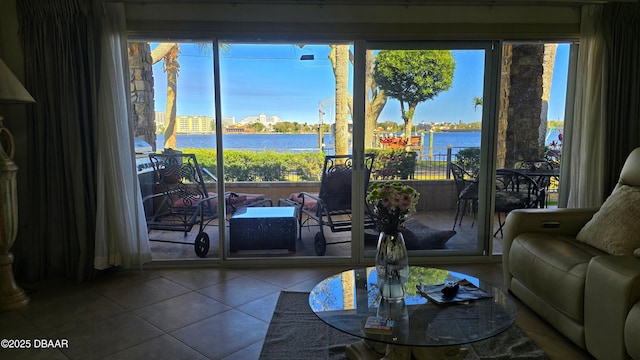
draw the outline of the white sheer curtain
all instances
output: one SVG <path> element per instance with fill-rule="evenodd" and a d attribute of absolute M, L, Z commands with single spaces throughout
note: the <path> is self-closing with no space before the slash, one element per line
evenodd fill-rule
<path fill-rule="evenodd" d="M 603 9 L 602 5 L 585 5 L 582 10 L 580 43 L 576 76 L 574 111 L 570 132 L 565 132 L 565 153 L 562 159 L 563 165 L 562 172 L 569 171 L 569 179 L 564 188 L 568 190 L 567 207 L 571 208 L 586 207 L 597 207 L 601 205 L 603 197 L 605 163 L 606 159 L 605 140 L 606 109 L 605 105 L 606 71 L 606 46 L 602 31 L 602 17 Z"/>
<path fill-rule="evenodd" d="M 129 120 L 128 93 L 124 78 L 128 79 L 124 65 L 126 60 L 125 41 L 124 5 L 106 2 L 103 6 L 100 83 L 98 104 L 97 135 L 97 212 L 94 267 L 99 270 L 114 266 L 121 266 L 125 268 L 141 265 L 151 260 L 147 230 L 135 166 L 132 130 Z"/>

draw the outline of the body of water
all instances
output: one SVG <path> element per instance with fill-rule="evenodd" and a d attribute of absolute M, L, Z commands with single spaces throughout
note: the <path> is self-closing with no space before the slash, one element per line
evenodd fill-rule
<path fill-rule="evenodd" d="M 318 148 L 318 138 L 317 134 L 223 134 L 223 144 L 226 149 L 245 149 L 254 150 L 258 149 L 280 151 L 316 151 Z M 444 132 L 433 134 L 433 148 L 445 148 L 449 145 L 456 147 L 480 147 L 480 132 Z M 205 135 L 197 134 L 190 135 L 176 135 L 176 146 L 179 148 L 216 148 L 216 141 L 215 134 L 209 134 Z M 333 149 L 334 145 L 333 135 L 325 133 L 324 138 L 325 149 L 329 150 Z M 158 149 L 162 149 L 164 142 L 164 134 L 158 134 L 156 143 Z M 428 133 L 425 137 L 425 147 L 428 143 Z"/>
<path fill-rule="evenodd" d="M 226 149 L 290 152 L 303 152 L 318 151 L 318 134 L 223 134 L 223 144 Z M 437 132 L 433 134 L 433 145 L 434 152 L 445 152 L 448 145 L 456 148 L 479 147 L 481 134 L 478 130 L 474 132 Z M 182 134 L 176 136 L 177 149 L 190 148 L 216 148 L 216 134 Z M 324 138 L 325 150 L 326 154 L 332 154 L 334 146 L 332 134 L 325 134 Z M 561 129 L 555 129 L 547 135 L 547 145 L 553 140 L 557 141 Z M 164 142 L 164 134 L 157 134 L 157 149 L 162 149 Z M 429 142 L 429 134 L 425 134 L 425 153 Z"/>

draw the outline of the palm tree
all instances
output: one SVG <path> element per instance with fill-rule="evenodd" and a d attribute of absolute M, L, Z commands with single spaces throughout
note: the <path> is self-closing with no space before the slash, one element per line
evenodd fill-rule
<path fill-rule="evenodd" d="M 331 49 L 329 56 L 335 77 L 336 91 L 335 102 L 336 100 L 335 113 L 335 154 L 338 155 L 348 154 L 348 141 L 349 137 L 348 130 L 348 114 L 351 106 L 350 101 L 350 97 L 348 91 L 348 75 L 349 53 L 349 45 L 343 44 L 338 45 L 330 45 Z"/>
<path fill-rule="evenodd" d="M 167 89 L 166 114 L 167 118 L 166 127 L 164 138 L 164 149 L 176 149 L 176 109 L 177 87 L 177 80 L 180 66 L 178 60 L 178 56 L 180 49 L 178 43 L 161 43 L 151 52 L 152 64 L 154 64 L 161 60 L 164 60 L 164 70 L 167 76 Z"/>
<path fill-rule="evenodd" d="M 474 112 L 476 111 L 478 106 L 482 106 L 483 104 L 483 98 L 481 97 L 475 96 L 474 95 L 472 99 L 474 107 Z"/>

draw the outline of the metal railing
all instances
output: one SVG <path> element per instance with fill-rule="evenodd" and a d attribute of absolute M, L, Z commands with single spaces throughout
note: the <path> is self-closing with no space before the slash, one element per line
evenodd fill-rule
<path fill-rule="evenodd" d="M 413 180 L 450 180 L 451 176 L 449 172 L 449 164 L 453 161 L 457 161 L 457 154 L 460 150 L 469 148 L 447 146 L 449 147 L 433 148 L 429 149 L 429 152 L 424 154 L 422 159 L 418 159 L 413 174 L 408 177 Z M 304 178 L 295 171 L 288 171 L 281 174 L 279 177 L 287 181 L 298 182 L 311 181 Z M 374 179 L 383 179 L 376 177 L 377 167 L 381 166 L 377 163 L 374 167 L 372 177 Z M 319 175 L 315 181 L 320 181 Z"/>

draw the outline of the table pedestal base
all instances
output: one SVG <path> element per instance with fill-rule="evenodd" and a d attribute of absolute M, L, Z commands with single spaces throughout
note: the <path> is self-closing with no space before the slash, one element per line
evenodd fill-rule
<path fill-rule="evenodd" d="M 345 352 L 348 359 L 353 360 L 425 360 L 429 359 L 446 360 L 462 360 L 467 356 L 468 352 L 466 348 L 459 346 L 418 347 L 414 347 L 395 345 L 376 342 L 365 340 L 360 341 L 347 346 Z"/>

